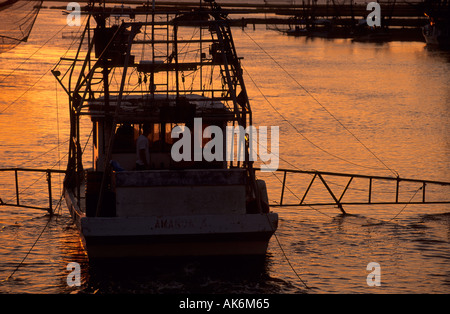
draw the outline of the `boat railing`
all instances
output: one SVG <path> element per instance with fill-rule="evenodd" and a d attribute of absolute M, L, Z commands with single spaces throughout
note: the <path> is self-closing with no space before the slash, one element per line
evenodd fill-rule
<path fill-rule="evenodd" d="M 427 187 L 435 186 L 443 186 L 450 187 L 450 182 L 393 177 L 355 174 L 322 171 L 289 169 L 278 169 L 273 173 L 283 173 L 283 180 L 279 179 L 281 183 L 281 192 L 279 202 L 273 202 L 270 206 L 278 207 L 287 206 L 337 206 L 345 215 L 344 205 L 374 205 L 415 204 L 450 204 L 450 196 L 447 199 L 428 199 Z M 309 182 L 302 196 L 295 193 L 288 187 L 287 182 L 288 174 L 306 175 L 312 177 L 304 179 Z M 311 193 L 312 186 L 322 185 L 334 201 L 330 202 L 329 196 L 326 201 L 314 200 L 313 202 L 305 201 Z M 395 198 L 387 200 L 384 198 L 381 200 L 373 198 L 375 193 L 374 184 L 375 181 L 385 183 L 383 190 L 377 192 L 391 194 Z M 414 195 L 407 200 L 403 200 L 406 192 L 412 192 L 409 190 L 401 189 L 401 182 L 415 184 Z M 331 188 L 332 184 L 336 184 L 332 178 L 345 178 L 347 183 L 339 184 L 344 189 L 339 194 Z M 349 187 L 356 179 L 360 179 L 358 186 L 352 187 L 359 192 L 358 197 L 351 196 L 344 199 L 344 197 L 348 195 Z M 290 191 L 300 202 L 285 203 L 285 193 L 286 189 Z M 421 195 L 420 200 L 413 200 L 417 194 Z M 394 187 L 388 186 L 389 181 L 394 183 Z M 260 168 L 255 168 L 256 171 L 260 171 Z M 296 181 L 297 186 L 299 181 Z"/>
<path fill-rule="evenodd" d="M 5 173 L 10 172 L 14 173 L 15 196 L 6 201 L 2 200 L 0 195 L 0 206 L 7 206 L 27 208 L 45 210 L 52 214 L 54 210 L 53 204 L 52 181 L 52 174 L 65 174 L 65 170 L 47 169 L 21 168 L 0 168 L 0 173 Z M 40 206 L 36 206 L 23 203 L 21 199 L 21 194 L 31 186 L 29 186 L 21 191 L 19 183 L 19 172 L 29 173 L 38 173 L 46 176 L 48 196 L 48 207 Z M 34 181 L 31 185 L 37 182 L 40 178 Z M 15 202 L 10 202 L 14 200 L 15 198 Z"/>

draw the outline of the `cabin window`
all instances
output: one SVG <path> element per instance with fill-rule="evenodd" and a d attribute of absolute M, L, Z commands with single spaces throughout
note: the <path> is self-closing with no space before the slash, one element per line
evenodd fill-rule
<path fill-rule="evenodd" d="M 150 143 L 150 151 L 154 152 L 158 152 L 161 151 L 161 143 L 160 139 L 161 135 L 161 127 L 159 123 L 151 124 L 150 130 L 151 130 L 150 134 L 148 136 Z"/>
<path fill-rule="evenodd" d="M 135 153 L 135 143 L 136 131 L 134 125 L 128 123 L 124 123 L 117 126 L 116 131 L 113 149 L 113 153 Z"/>
<path fill-rule="evenodd" d="M 178 124 L 170 123 L 166 123 L 165 126 L 165 143 L 172 145 L 174 143 L 174 139 L 171 136 L 172 129 Z"/>
<path fill-rule="evenodd" d="M 148 136 L 150 147 L 150 151 L 155 153 L 160 152 L 170 152 L 171 147 L 173 143 L 173 139 L 171 138 L 171 134 L 172 128 L 178 124 L 168 123 L 150 123 L 150 133 Z M 142 123 L 139 127 L 139 134 L 143 133 L 142 132 L 143 126 Z M 138 138 L 136 136 L 135 140 Z"/>

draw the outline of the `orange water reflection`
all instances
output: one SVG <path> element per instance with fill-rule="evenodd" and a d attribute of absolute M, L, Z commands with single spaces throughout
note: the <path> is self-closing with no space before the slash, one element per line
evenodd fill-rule
<path fill-rule="evenodd" d="M 280 126 L 280 167 L 350 172 L 381 175 L 394 175 L 322 107 L 330 112 L 387 165 L 403 176 L 448 181 L 450 177 L 449 60 L 447 55 L 426 50 L 423 43 L 391 43 L 383 45 L 352 43 L 348 40 L 327 40 L 286 37 L 258 26 L 256 31 L 245 30 L 307 90 L 315 97 L 316 101 L 285 73 L 239 29 L 233 30 L 238 53 L 244 57 L 243 66 L 259 88 L 245 75 L 247 90 L 250 96 L 256 126 Z M 381 225 L 367 225 L 380 219 L 387 221 L 400 211 L 400 207 L 384 206 L 351 208 L 347 211 L 356 215 L 341 217 L 338 209 L 331 207 L 323 209 L 277 208 L 281 221 L 277 235 L 291 263 L 316 292 L 448 292 L 448 261 L 449 223 L 448 216 L 437 214 L 448 211 L 448 207 L 410 205 L 402 213 L 399 220 Z M 34 87 L 24 94 L 65 52 L 72 39 L 55 37 L 55 41 L 43 48 L 9 77 L 0 83 L 0 167 L 26 166 L 64 168 L 69 126 L 66 96 L 49 71 Z M 61 224 L 53 223 L 27 262 L 32 268 L 23 268 L 17 275 L 17 279 L 1 290 L 8 292 L 67 292 L 65 264 L 72 261 L 85 261 L 77 235 L 65 211 Z M 1 241 L 6 244 L 0 250 L 4 276 L 21 260 L 45 224 L 43 213 L 20 209 L 2 208 L 0 215 Z M 54 11 L 44 10 L 31 41 L 18 46 L 15 50 L 0 56 L 0 80 L 17 67 L 43 44 L 47 35 L 64 25 L 60 17 L 54 17 Z M 277 242 L 271 241 L 268 259 L 270 276 L 290 283 L 280 288 L 281 292 L 298 292 L 301 285 L 285 260 Z M 366 265 L 374 260 L 382 266 L 382 290 L 366 290 Z M 311 177 L 293 176 L 286 181 L 291 191 L 286 191 L 285 200 L 295 202 L 304 192 Z M 268 181 L 270 201 L 279 201 L 282 176 L 270 174 L 262 176 Z M 0 175 L 0 198 L 12 186 L 10 178 Z M 259 92 L 258 88 L 286 119 L 295 126 L 296 130 L 275 112 Z M 311 191 L 311 200 L 327 194 L 322 186 Z M 382 192 L 373 197 L 393 197 L 386 191 L 389 186 L 375 185 Z M 335 179 L 333 189 L 339 194 L 347 182 Z M 29 197 L 36 197 L 46 192 L 44 184 Z M 24 185 L 31 184 L 36 178 L 23 178 Z M 437 196 L 448 196 L 448 191 L 437 191 Z M 60 144 L 60 149 L 45 153 Z M 358 190 L 349 191 L 358 197 Z M 410 186 L 407 191 L 414 191 L 416 187 Z M 3 112 L 16 99 L 16 103 Z"/>

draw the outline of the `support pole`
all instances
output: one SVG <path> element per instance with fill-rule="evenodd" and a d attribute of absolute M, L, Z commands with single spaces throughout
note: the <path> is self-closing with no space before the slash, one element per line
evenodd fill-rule
<path fill-rule="evenodd" d="M 282 205 L 283 201 L 285 187 L 286 181 L 286 177 L 287 173 L 285 170 L 284 173 L 282 187 L 281 195 L 280 200 L 280 205 Z"/>
<path fill-rule="evenodd" d="M 399 182 L 400 182 L 398 178 L 397 177 L 396 186 L 396 198 L 395 203 L 398 203 L 399 197 Z"/>
<path fill-rule="evenodd" d="M 317 177 L 317 172 L 313 177 L 306 191 L 305 192 L 305 193 L 301 200 L 299 205 L 301 205 L 306 197 L 306 196 L 310 189 L 316 177 Z"/>
<path fill-rule="evenodd" d="M 347 214 L 343 208 L 341 203 L 340 202 L 336 197 L 332 191 L 329 187 L 325 180 L 323 178 L 321 174 L 319 173 L 318 175 L 321 180 L 336 203 L 338 207 L 344 215 Z"/>
<path fill-rule="evenodd" d="M 48 188 L 49 200 L 49 206 L 48 211 L 51 216 L 53 215 L 52 200 L 52 188 L 51 177 L 51 173 L 49 169 L 47 172 L 47 175 Z"/>
<path fill-rule="evenodd" d="M 426 184 L 427 183 L 423 182 L 422 191 L 423 189 L 422 202 L 425 203 L 425 198 Z"/>
<path fill-rule="evenodd" d="M 343 191 L 339 199 L 339 201 L 341 201 L 348 188 L 351 183 L 353 179 L 353 177 L 351 177 L 348 182 Z"/>

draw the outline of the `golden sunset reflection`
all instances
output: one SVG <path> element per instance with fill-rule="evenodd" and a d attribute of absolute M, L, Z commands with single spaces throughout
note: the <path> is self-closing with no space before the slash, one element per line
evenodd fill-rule
<path fill-rule="evenodd" d="M 442 181 L 450 182 L 450 57 L 449 52 L 427 49 L 424 42 L 412 41 L 380 43 L 353 42 L 349 39 L 331 39 L 287 36 L 259 25 L 232 28 L 237 53 L 242 59 L 243 74 L 256 126 L 279 126 L 279 169 L 312 170 Z M 64 202 L 56 218 L 47 225 L 48 217 L 46 211 L 0 206 L 0 280 L 9 275 L 27 252 L 43 228 L 47 228 L 23 267 L 14 275 L 18 279 L 0 283 L 0 293 L 69 293 L 73 291 L 92 291 L 118 292 L 177 293 L 187 290 L 269 294 L 302 293 L 306 291 L 284 256 L 317 293 L 449 293 L 449 204 L 425 205 L 405 203 L 422 199 L 422 185 L 416 182 L 401 182 L 400 200 L 405 205 L 351 205 L 344 208 L 350 215 L 342 215 L 336 205 L 301 207 L 270 207 L 280 216 L 276 239 L 270 240 L 264 272 L 258 279 L 204 276 L 195 263 L 173 272 L 153 274 L 148 278 L 134 278 L 125 282 L 95 282 L 89 274 L 89 263 L 76 229 Z M 66 18 L 58 9 L 41 9 L 30 39 L 0 56 L 0 168 L 33 168 L 66 170 L 70 128 L 68 96 L 51 72 L 62 56 L 74 57 L 77 47 L 76 37 L 63 38 L 60 32 L 80 32 L 82 28 L 65 26 Z M 309 173 L 289 173 L 284 180 L 282 172 L 258 172 L 257 177 L 266 181 L 270 205 L 334 201 L 327 187 Z M 48 192 L 45 174 L 19 173 L 21 202 L 41 206 L 48 205 Z M 366 202 L 368 181 L 363 178 L 353 178 L 348 188 L 349 177 L 324 177 L 331 190 L 345 201 Z M 196 74 L 186 69 L 180 84 L 194 88 L 202 84 L 212 89 L 220 87 L 220 72 Z M 81 121 L 85 169 L 92 167 L 94 156 L 91 119 L 86 115 Z M 373 180 L 371 201 L 395 201 L 396 181 Z M 14 173 L 0 172 L 0 200 L 14 205 L 16 191 Z M 83 284 L 81 288 L 68 288 L 66 264 L 76 261 L 82 265 Z M 368 262 L 378 262 L 382 269 L 382 287 L 369 287 L 366 283 Z M 449 186 L 427 186 L 427 200 L 450 200 Z M 62 175 L 55 174 L 52 178 L 53 204 L 56 208 L 61 195 Z M 142 78 L 138 72 L 130 70 L 128 83 L 138 89 Z M 199 53 L 187 45 L 182 48 L 184 61 L 189 62 Z M 196 38 L 197 32 L 190 27 L 180 30 L 180 39 Z M 119 90 L 121 73 L 118 69 L 111 81 L 111 90 Z M 136 59 L 146 60 L 151 52 L 135 50 Z M 154 79 L 160 83 L 167 78 L 161 74 Z M 100 95 L 103 91 L 101 84 L 93 88 Z M 258 159 L 254 166 L 260 167 L 263 163 Z M 67 64 L 61 63 L 60 69 L 66 69 Z M 205 53 L 209 53 L 209 46 L 204 46 Z"/>

